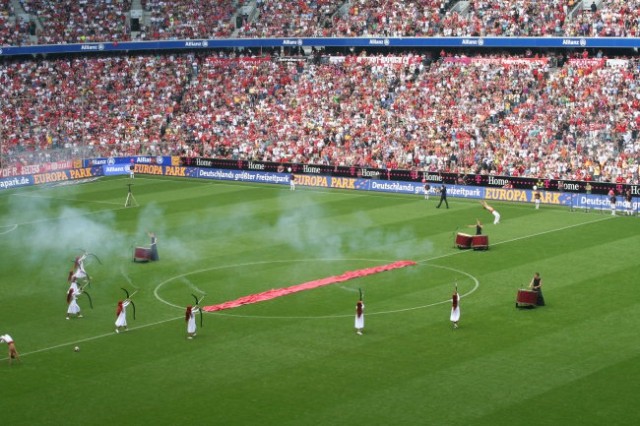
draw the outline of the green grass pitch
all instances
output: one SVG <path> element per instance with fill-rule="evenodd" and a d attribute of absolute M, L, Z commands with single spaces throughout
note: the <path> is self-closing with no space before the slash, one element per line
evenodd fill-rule
<path fill-rule="evenodd" d="M 15 340 L 22 361 L 9 366 L 5 344 L 0 346 L 0 423 L 8 425 L 178 425 L 189 424 L 231 425 L 628 425 L 640 422 L 636 401 L 640 385 L 640 302 L 637 293 L 640 252 L 640 219 L 597 212 L 576 212 L 545 206 L 536 212 L 533 205 L 493 203 L 502 215 L 502 224 L 492 225 L 492 216 L 475 201 L 450 199 L 451 209 L 435 209 L 436 200 L 416 196 L 276 186 L 138 176 L 132 188 L 138 206 L 125 208 L 128 178 L 105 178 L 91 183 L 0 192 L 0 334 L 9 333 Z M 269 290 L 398 261 L 414 260 L 416 265 L 215 313 L 207 313 L 195 339 L 187 341 L 183 315 L 192 293 L 205 294 L 206 306 Z M 65 321 L 67 274 L 80 250 L 94 252 L 103 263 L 87 259 L 94 310 L 80 297 L 84 318 Z M 516 289 L 527 285 L 535 271 L 541 272 L 547 306 L 530 310 L 515 309 Z M 471 233 L 476 217 L 483 221 L 492 247 L 486 252 L 457 250 L 453 245 L 456 229 Z M 137 320 L 129 313 L 129 332 L 114 333 L 115 307 L 124 294 L 120 287 L 139 290 L 135 297 Z M 147 230 L 157 233 L 160 262 L 132 263 L 133 247 L 148 245 Z M 460 328 L 453 331 L 449 319 L 451 294 L 456 282 L 462 295 Z M 354 311 L 359 289 L 365 291 L 365 335 L 354 334 Z"/>

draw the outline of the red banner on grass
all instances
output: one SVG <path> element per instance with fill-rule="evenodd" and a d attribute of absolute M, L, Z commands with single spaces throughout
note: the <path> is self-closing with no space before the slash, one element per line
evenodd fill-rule
<path fill-rule="evenodd" d="M 230 301 L 215 305 L 206 306 L 202 308 L 204 311 L 211 312 L 238 307 L 247 304 L 255 303 L 298 292 L 362 277 L 382 272 L 409 266 L 416 265 L 415 261 L 398 261 L 393 263 L 385 265 L 346 272 L 342 274 L 308 282 L 284 288 L 277 289 L 273 289 L 260 293 L 246 296 Z"/>

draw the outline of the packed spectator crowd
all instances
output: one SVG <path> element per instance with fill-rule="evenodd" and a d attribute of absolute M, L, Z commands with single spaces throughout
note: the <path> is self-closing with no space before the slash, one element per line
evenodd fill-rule
<path fill-rule="evenodd" d="M 468 7 L 459 9 L 451 6 L 458 2 L 431 0 L 420 0 L 412 2 L 400 2 L 391 0 L 353 1 L 348 14 L 336 17 L 331 34 L 343 36 L 387 36 L 392 37 L 415 36 L 442 36 L 453 37 L 476 36 L 486 37 L 503 36 L 580 36 L 597 37 L 601 36 L 636 37 L 640 23 L 640 0 L 601 0 L 598 7 L 595 1 L 553 0 L 500 0 L 496 1 L 478 0 L 468 2 Z"/>
<path fill-rule="evenodd" d="M 640 0 L 471 0 L 467 2 L 448 0 L 334 0 L 290 1 L 268 0 L 245 1 L 235 0 L 140 0 L 140 28 L 131 29 L 132 0 L 20 0 L 20 4 L 30 19 L 6 19 L 11 7 L 10 0 L 0 0 L 0 42 L 4 45 L 110 42 L 137 40 L 287 37 L 364 37 L 523 36 L 637 37 L 640 29 Z M 252 11 L 249 16 L 246 6 Z"/>
<path fill-rule="evenodd" d="M 82 57 L 55 59 L 7 59 L 0 63 L 0 133 L 2 166 L 93 156 L 146 155 L 176 155 L 385 168 L 544 177 L 583 180 L 611 180 L 639 183 L 640 159 L 640 64 L 637 58 L 608 60 L 600 51 L 595 58 L 585 53 L 556 65 L 553 60 L 528 54 L 514 57 L 506 54 L 467 57 L 443 52 L 436 62 L 418 54 L 325 56 L 317 59 L 244 56 L 230 52 Z M 640 0 L 528 0 L 470 1 L 462 5 L 450 0 L 336 0 L 243 2 L 236 0 L 140 0 L 144 13 L 134 37 L 145 40 L 209 38 L 213 37 L 510 36 L 540 36 L 637 37 L 640 26 Z M 0 0 L 0 45 L 47 44 L 130 40 L 134 34 L 130 25 L 131 0 L 19 0 L 23 11 L 15 11 L 12 0 Z M 251 16 L 244 13 L 248 4 L 256 6 Z"/>
<path fill-rule="evenodd" d="M 573 36 L 602 37 L 636 37 L 640 36 L 640 0 L 612 0 L 603 2 L 603 5 L 599 9 L 593 1 L 593 6 L 586 11 L 578 15 L 566 28 L 566 34 Z"/>
<path fill-rule="evenodd" d="M 357 37 L 366 36 L 385 36 L 392 37 L 415 36 L 433 36 L 438 35 L 442 24 L 443 16 L 447 11 L 448 2 L 439 0 L 418 0 L 411 2 L 402 2 L 390 0 L 358 1 L 351 2 L 348 13 L 335 16 L 330 31 L 330 35 L 335 36 Z"/>
<path fill-rule="evenodd" d="M 323 37 L 336 35 L 331 31 L 331 18 L 339 9 L 344 4 L 344 0 L 332 0 L 296 1 L 284 2 L 277 0 L 257 0 L 258 18 L 250 21 L 247 16 L 243 21 L 243 25 L 238 28 L 238 37 L 271 37 L 275 36 L 288 37 Z"/>
<path fill-rule="evenodd" d="M 22 0 L 21 4 L 26 13 L 34 16 L 42 27 L 36 29 L 36 44 L 50 44 L 96 42 L 112 42 L 125 41 L 130 39 L 129 21 L 127 15 L 131 8 L 131 0 Z"/>
<path fill-rule="evenodd" d="M 162 126 L 178 104 L 189 76 L 190 63 L 187 57 L 161 55 L 148 57 L 90 57 L 37 61 L 17 61 L 0 66 L 0 91 L 3 101 L 0 116 L 3 158 L 19 158 L 21 162 L 35 164 L 63 159 L 101 156 L 131 155 L 142 152 L 153 154 L 160 137 Z"/>
<path fill-rule="evenodd" d="M 276 57 L 247 57 L 223 53 L 113 57 L 88 57 L 31 61 L 11 61 L 0 65 L 0 96 L 3 100 L 0 119 L 3 162 L 33 163 L 56 160 L 60 152 L 77 156 L 172 155 L 421 170 L 587 180 L 615 180 L 638 183 L 640 162 L 640 64 L 637 59 L 570 58 L 556 69 L 546 57 L 513 57 L 505 54 L 467 57 L 443 52 L 436 61 L 416 54 L 325 56 L 316 61 L 301 60 L 284 61 Z"/>
<path fill-rule="evenodd" d="M 149 15 L 149 25 L 143 24 L 138 38 L 150 40 L 167 39 L 221 38 L 227 38 L 231 36 L 235 28 L 232 18 L 237 11 L 236 1 L 230 0 L 202 0 L 198 1 L 188 0 L 175 0 L 171 1 L 155 0 L 142 0 L 142 6 Z"/>
<path fill-rule="evenodd" d="M 30 44 L 30 36 L 31 22 L 16 16 L 15 12 L 10 0 L 0 0 L 0 46 L 17 45 Z"/>

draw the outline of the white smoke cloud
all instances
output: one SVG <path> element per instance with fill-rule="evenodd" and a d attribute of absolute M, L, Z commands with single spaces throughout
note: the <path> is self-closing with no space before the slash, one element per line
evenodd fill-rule
<path fill-rule="evenodd" d="M 273 234 L 285 238 L 285 242 L 301 253 L 312 253 L 319 258 L 335 258 L 352 257 L 354 253 L 361 253 L 373 257 L 398 260 L 424 256 L 434 250 L 431 241 L 416 242 L 414 233 L 409 226 L 391 229 L 376 226 L 373 218 L 369 217 L 366 211 L 358 211 L 345 214 L 339 218 L 333 217 L 316 195 L 306 194 L 301 191 L 294 198 L 281 196 L 282 213 L 272 230 Z M 295 206 L 290 205 L 295 202 Z"/>

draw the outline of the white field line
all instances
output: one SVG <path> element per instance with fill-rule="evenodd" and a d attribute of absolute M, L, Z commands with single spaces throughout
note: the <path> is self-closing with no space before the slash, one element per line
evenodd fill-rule
<path fill-rule="evenodd" d="M 19 344 L 16 345 L 19 352 L 20 357 L 26 356 L 60 348 L 68 346 L 74 346 L 83 343 L 107 337 L 114 336 L 119 336 L 114 330 L 113 332 L 85 338 L 60 344 L 23 353 L 19 351 Z M 129 331 L 121 333 L 129 333 L 136 330 L 145 328 L 177 320 L 178 319 L 184 319 L 184 315 L 179 317 L 173 318 L 160 321 L 135 327 L 129 327 Z M 7 357 L 0 359 L 2 361 L 9 359 Z"/>
<path fill-rule="evenodd" d="M 0 232 L 0 235 L 8 234 L 18 228 L 18 224 L 12 224 L 14 225 L 1 226 L 0 229 L 6 228 L 8 228 Z"/>

